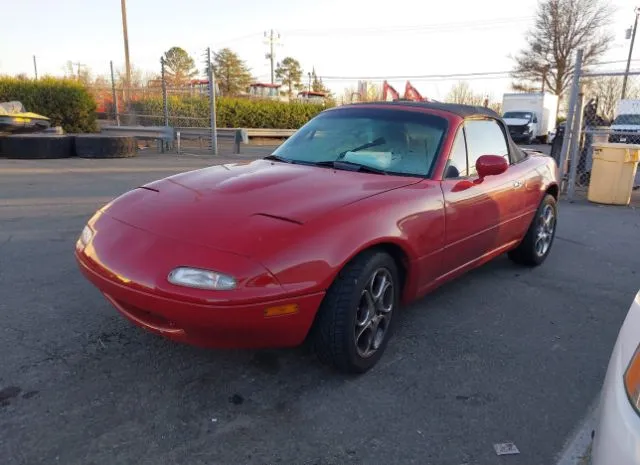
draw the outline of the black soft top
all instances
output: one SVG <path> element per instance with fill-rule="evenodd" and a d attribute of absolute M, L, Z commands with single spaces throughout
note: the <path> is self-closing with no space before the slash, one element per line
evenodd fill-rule
<path fill-rule="evenodd" d="M 390 102 L 365 102 L 349 104 L 344 106 L 334 108 L 364 107 L 372 105 L 395 106 L 405 107 L 409 106 L 444 111 L 454 114 L 463 118 L 477 116 L 488 116 L 500 119 L 500 115 L 489 108 L 482 106 L 465 105 L 435 102 L 421 102 L 397 100 Z"/>

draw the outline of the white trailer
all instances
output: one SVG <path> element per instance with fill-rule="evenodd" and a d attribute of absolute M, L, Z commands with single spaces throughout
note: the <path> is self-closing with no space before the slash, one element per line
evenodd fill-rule
<path fill-rule="evenodd" d="M 558 96 L 548 93 L 536 92 L 538 93 L 508 93 L 503 95 L 503 118 L 509 129 L 512 139 L 517 142 L 532 143 L 535 139 L 546 144 L 549 134 L 555 129 L 557 114 Z"/>

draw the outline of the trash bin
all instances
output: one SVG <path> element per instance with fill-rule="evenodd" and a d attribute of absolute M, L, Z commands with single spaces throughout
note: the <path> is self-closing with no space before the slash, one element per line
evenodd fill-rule
<path fill-rule="evenodd" d="M 629 205 L 631 194 L 633 188 L 638 162 L 640 158 L 640 145 L 616 143 L 601 143 L 593 146 L 593 162 L 587 200 L 597 203 L 616 205 Z"/>

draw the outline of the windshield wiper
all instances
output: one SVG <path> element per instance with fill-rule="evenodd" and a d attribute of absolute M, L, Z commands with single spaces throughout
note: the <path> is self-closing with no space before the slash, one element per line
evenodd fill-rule
<path fill-rule="evenodd" d="M 338 159 L 339 160 L 340 160 L 349 152 L 355 152 L 369 148 L 381 145 L 386 143 L 386 141 L 384 137 L 379 137 L 379 138 L 350 150 L 347 150 L 339 154 Z"/>
<path fill-rule="evenodd" d="M 387 175 L 389 173 L 384 170 L 366 165 L 348 161 L 338 160 L 328 160 L 326 161 L 321 161 L 313 163 L 314 166 L 331 167 L 335 169 L 340 169 L 352 171 L 356 171 Z"/>
<path fill-rule="evenodd" d="M 387 175 L 389 173 L 384 170 L 366 165 L 348 161 L 340 160 L 327 160 L 315 162 L 309 161 L 293 160 L 278 156 L 279 155 L 270 155 L 262 158 L 266 160 L 280 161 L 285 163 L 311 166 L 328 167 L 332 168 L 352 171 L 356 171 Z"/>
<path fill-rule="evenodd" d="M 273 154 L 263 158 L 264 160 L 268 160 L 277 161 L 288 163 L 292 163 L 293 161 L 289 159 L 282 157 L 278 155 L 273 155 Z"/>

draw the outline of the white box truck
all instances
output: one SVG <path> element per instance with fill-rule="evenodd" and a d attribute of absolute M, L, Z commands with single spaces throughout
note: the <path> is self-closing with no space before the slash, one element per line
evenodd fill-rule
<path fill-rule="evenodd" d="M 557 113 L 558 96 L 548 93 L 536 92 L 538 93 L 508 93 L 503 95 L 503 118 L 509 129 L 512 139 L 516 142 L 523 142 L 530 145 L 535 139 L 542 143 L 546 143 L 550 133 L 555 129 Z"/>

